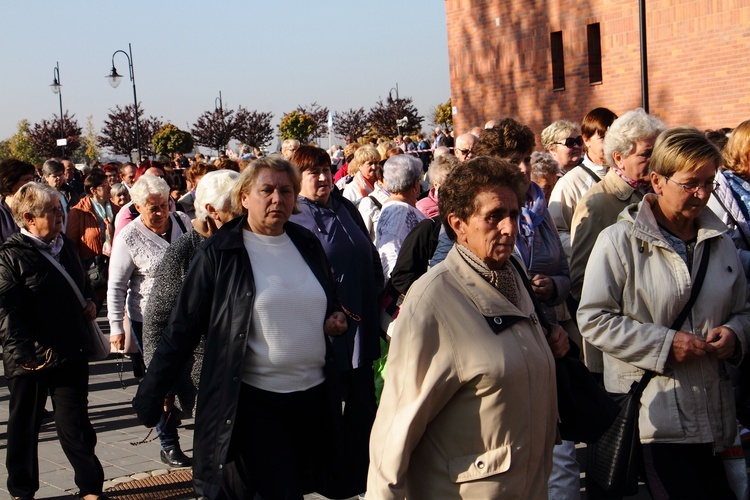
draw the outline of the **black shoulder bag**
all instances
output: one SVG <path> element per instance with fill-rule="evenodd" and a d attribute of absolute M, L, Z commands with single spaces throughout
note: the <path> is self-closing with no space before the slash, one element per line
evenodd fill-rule
<path fill-rule="evenodd" d="M 580 359 L 580 348 L 572 341 L 567 355 L 555 360 L 559 422 L 558 427 L 563 440 L 591 443 L 600 438 L 611 425 L 620 411 L 618 404 L 611 399 Z M 541 325 L 549 332 L 551 325 L 546 319 L 542 308 L 532 289 L 525 271 L 515 257 L 511 257 L 510 261 L 516 268 L 533 303 Z"/>
<path fill-rule="evenodd" d="M 646 371 L 640 381 L 633 383 L 629 392 L 625 394 L 609 394 L 617 401 L 621 408 L 620 412 L 611 427 L 594 443 L 589 446 L 589 458 L 586 476 L 594 481 L 610 495 L 620 496 L 635 495 L 638 491 L 638 476 L 641 469 L 642 455 L 638 425 L 638 420 L 641 397 L 647 385 L 656 374 L 652 371 Z M 702 286 L 706 272 L 710 253 L 710 241 L 706 241 L 698 272 L 692 287 L 689 300 L 671 326 L 671 329 L 677 330 L 681 327 L 695 302 Z"/>

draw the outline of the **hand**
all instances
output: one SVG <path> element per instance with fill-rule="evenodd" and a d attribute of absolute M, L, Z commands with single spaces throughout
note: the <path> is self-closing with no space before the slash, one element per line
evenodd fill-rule
<path fill-rule="evenodd" d="M 86 304 L 86 306 L 83 310 L 83 316 L 86 321 L 93 321 L 96 317 L 96 306 L 94 302 L 89 299 Z"/>
<path fill-rule="evenodd" d="M 123 351 L 125 346 L 125 335 L 123 334 L 110 335 L 110 342 L 116 351 Z"/>
<path fill-rule="evenodd" d="M 706 342 L 689 333 L 678 331 L 674 337 L 671 350 L 669 356 L 670 359 L 678 363 L 697 359 L 709 353 L 713 353 L 717 350 L 714 345 Z"/>
<path fill-rule="evenodd" d="M 554 357 L 559 359 L 566 355 L 570 348 L 567 332 L 560 326 L 556 324 L 550 325 L 550 330 L 546 338 Z"/>
<path fill-rule="evenodd" d="M 535 275 L 531 280 L 532 291 L 540 301 L 547 301 L 553 298 L 555 294 L 555 282 L 550 278 L 543 275 Z"/>
<path fill-rule="evenodd" d="M 327 335 L 332 336 L 339 336 L 346 332 L 348 325 L 345 315 L 341 312 L 338 311 L 331 314 L 326 320 L 324 326 L 324 331 Z"/>
<path fill-rule="evenodd" d="M 707 336 L 706 342 L 715 348 L 715 354 L 718 359 L 727 359 L 733 356 L 736 342 L 736 334 L 730 328 L 723 326 L 711 329 Z"/>

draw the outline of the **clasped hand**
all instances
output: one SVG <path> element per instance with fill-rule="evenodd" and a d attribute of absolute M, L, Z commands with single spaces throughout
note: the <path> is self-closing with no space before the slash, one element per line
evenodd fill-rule
<path fill-rule="evenodd" d="M 732 330 L 724 326 L 720 326 L 709 331 L 705 341 L 689 333 L 678 331 L 674 337 L 669 358 L 679 363 L 697 359 L 708 354 L 714 355 L 719 359 L 728 359 L 733 355 L 736 341 L 736 335 Z"/>

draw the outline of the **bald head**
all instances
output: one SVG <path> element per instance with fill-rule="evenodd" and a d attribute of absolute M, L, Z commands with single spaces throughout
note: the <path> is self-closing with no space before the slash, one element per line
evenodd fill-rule
<path fill-rule="evenodd" d="M 456 139 L 454 153 L 457 158 L 462 162 L 470 159 L 474 156 L 473 151 L 475 145 L 477 141 L 477 137 L 470 133 L 466 133 L 461 135 Z"/>

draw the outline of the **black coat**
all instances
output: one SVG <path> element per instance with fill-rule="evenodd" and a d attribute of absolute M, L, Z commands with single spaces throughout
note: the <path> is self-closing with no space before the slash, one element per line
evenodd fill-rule
<path fill-rule="evenodd" d="M 56 367 L 68 361 L 86 359 L 83 350 L 84 332 L 87 327 L 82 311 L 82 306 L 65 278 L 32 244 L 29 238 L 17 232 L 9 237 L 0 247 L 0 336 L 2 340 L 4 369 L 6 378 L 32 373 L 22 367 L 23 363 L 34 360 L 39 364 L 43 362 L 47 349 L 51 349 L 51 362 L 48 367 Z M 85 297 L 94 300 L 94 293 L 90 286 L 77 252 L 72 242 L 63 235 L 64 242 L 60 255 L 60 262 L 73 279 Z"/>
<path fill-rule="evenodd" d="M 161 415 L 164 395 L 170 390 L 193 351 L 205 334 L 205 348 L 198 397 L 194 436 L 193 474 L 196 491 L 209 498 L 216 498 L 220 492 L 222 471 L 226 462 L 237 409 L 248 336 L 251 332 L 253 303 L 255 290 L 252 268 L 243 240 L 242 232 L 246 217 L 241 217 L 222 226 L 218 232 L 198 247 L 172 313 L 169 326 L 163 334 L 133 403 L 140 420 L 148 426 L 155 426 Z M 295 223 L 287 222 L 284 229 L 324 289 L 328 300 L 326 317 L 339 309 L 336 297 L 335 281 L 321 244 L 313 234 Z M 334 389 L 329 396 L 332 407 L 331 426 L 338 426 L 341 414 L 340 395 Z M 327 340 L 326 378 L 329 385 L 334 385 L 336 369 Z M 295 304 L 288 304 L 291 312 Z"/>

